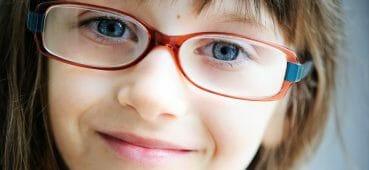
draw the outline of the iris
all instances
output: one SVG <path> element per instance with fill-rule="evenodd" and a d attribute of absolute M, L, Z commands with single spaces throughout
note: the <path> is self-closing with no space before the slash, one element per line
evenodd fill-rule
<path fill-rule="evenodd" d="M 124 34 L 126 30 L 126 25 L 118 21 L 110 20 L 102 20 L 98 22 L 97 28 L 99 33 L 105 36 L 116 38 L 122 37 Z"/>
<path fill-rule="evenodd" d="M 237 59 L 239 53 L 239 49 L 236 45 L 224 42 L 216 42 L 213 46 L 212 51 L 214 58 L 219 59 L 217 60 L 231 61 Z"/>

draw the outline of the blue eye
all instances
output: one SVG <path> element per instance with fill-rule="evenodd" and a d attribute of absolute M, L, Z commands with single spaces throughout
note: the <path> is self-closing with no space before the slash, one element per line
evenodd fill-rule
<path fill-rule="evenodd" d="M 126 30 L 126 26 L 125 24 L 118 21 L 112 20 L 103 19 L 99 21 L 98 20 L 97 30 L 99 33 L 105 36 L 116 38 L 119 38 L 123 36 Z"/>
<path fill-rule="evenodd" d="M 239 47 L 233 44 L 228 43 L 224 42 L 216 42 L 215 44 L 214 42 L 212 49 L 213 57 L 216 59 L 225 61 L 229 61 L 236 60 L 238 56 L 240 50 Z"/>

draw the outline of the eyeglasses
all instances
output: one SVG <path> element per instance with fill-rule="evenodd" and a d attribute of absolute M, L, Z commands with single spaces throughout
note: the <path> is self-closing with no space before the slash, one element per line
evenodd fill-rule
<path fill-rule="evenodd" d="M 312 66 L 311 61 L 303 64 L 299 63 L 295 53 L 281 45 L 257 40 L 252 38 L 230 33 L 218 32 L 204 32 L 173 36 L 166 35 L 156 30 L 151 26 L 124 12 L 106 7 L 80 3 L 62 2 L 49 2 L 39 4 L 34 11 L 29 11 L 27 26 L 29 30 L 35 33 L 35 39 L 38 49 L 41 54 L 69 64 L 93 69 L 106 70 L 116 70 L 125 69 L 133 66 L 139 62 L 156 46 L 165 46 L 173 52 L 177 67 L 186 79 L 195 86 L 210 93 L 232 98 L 244 100 L 263 101 L 276 100 L 283 97 L 292 83 L 297 82 L 307 75 Z"/>

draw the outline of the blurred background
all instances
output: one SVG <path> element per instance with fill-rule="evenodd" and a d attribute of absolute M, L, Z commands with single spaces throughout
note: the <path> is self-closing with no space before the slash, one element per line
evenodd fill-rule
<path fill-rule="evenodd" d="M 345 45 L 345 60 L 340 66 L 338 73 L 338 78 L 337 82 L 338 88 L 336 111 L 332 111 L 327 130 L 321 145 L 316 153 L 303 169 L 312 170 L 369 170 L 369 79 L 369 0 L 343 0 L 345 17 L 344 19 L 346 24 L 345 29 L 346 36 Z M 342 141 L 343 145 L 339 142 Z"/>

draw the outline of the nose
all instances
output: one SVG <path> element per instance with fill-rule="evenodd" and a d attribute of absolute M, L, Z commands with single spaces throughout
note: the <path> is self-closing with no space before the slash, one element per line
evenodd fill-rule
<path fill-rule="evenodd" d="M 176 62 L 172 52 L 168 47 L 158 46 L 153 49 L 142 61 L 133 67 L 129 73 L 132 79 L 129 84 L 123 85 L 118 94 L 118 100 L 121 105 L 125 106 L 129 106 L 134 109 L 141 117 L 143 119 L 147 121 L 153 122 L 161 120 L 175 119 L 186 114 L 188 106 L 185 94 L 186 87 L 185 80 L 176 66 Z"/>

